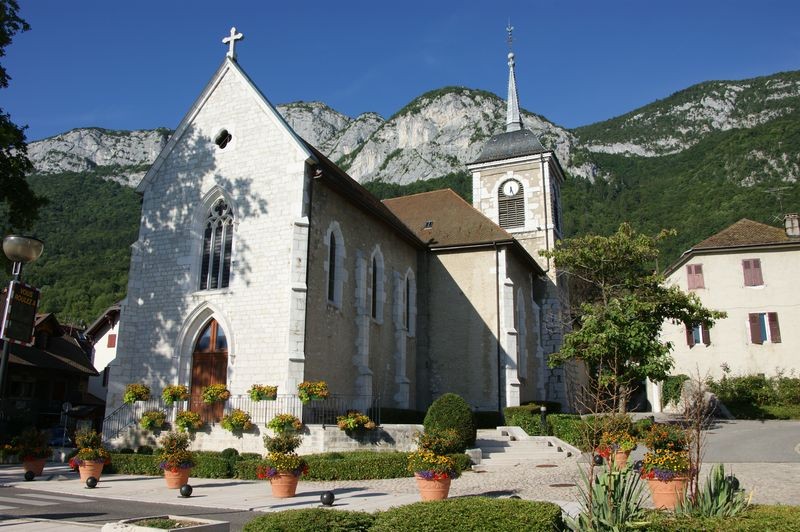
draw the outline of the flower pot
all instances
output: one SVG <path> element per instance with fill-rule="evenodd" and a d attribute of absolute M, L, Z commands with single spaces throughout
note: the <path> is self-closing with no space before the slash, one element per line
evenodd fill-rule
<path fill-rule="evenodd" d="M 81 482 L 85 482 L 89 477 L 93 477 L 99 480 L 104 466 L 105 465 L 103 461 L 92 461 L 86 460 L 83 464 L 78 466 L 79 473 Z"/>
<path fill-rule="evenodd" d="M 269 479 L 272 491 L 272 496 L 278 498 L 287 498 L 295 496 L 299 477 L 290 472 L 279 472 Z"/>
<path fill-rule="evenodd" d="M 164 469 L 164 476 L 166 483 L 167 489 L 177 489 L 188 483 L 192 468 L 179 468 L 175 471 L 168 469 Z"/>
<path fill-rule="evenodd" d="M 676 477 L 667 481 L 655 479 L 647 479 L 648 485 L 651 492 L 653 503 L 656 509 L 661 509 L 674 510 L 679 500 L 684 498 L 688 482 L 688 477 Z"/>
<path fill-rule="evenodd" d="M 439 479 L 426 479 L 415 473 L 415 476 L 422 501 L 439 500 L 447 499 L 451 482 L 451 478 Z"/>
<path fill-rule="evenodd" d="M 627 465 L 627 464 L 631 451 L 616 451 L 612 458 L 614 465 L 617 469 L 624 469 Z"/>
<path fill-rule="evenodd" d="M 23 466 L 24 472 L 32 471 L 35 476 L 41 476 L 46 462 L 46 458 L 41 458 L 39 459 L 31 460 L 27 460 L 23 461 Z"/>

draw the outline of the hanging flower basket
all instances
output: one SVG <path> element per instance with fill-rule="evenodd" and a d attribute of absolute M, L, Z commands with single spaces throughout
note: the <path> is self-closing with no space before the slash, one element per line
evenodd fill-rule
<path fill-rule="evenodd" d="M 161 397 L 166 406 L 172 406 L 175 402 L 188 400 L 190 396 L 188 389 L 185 385 L 169 385 L 163 389 Z"/>
<path fill-rule="evenodd" d="M 243 432 L 251 430 L 254 426 L 251 421 L 251 417 L 249 413 L 240 409 L 234 409 L 228 414 L 224 416 L 221 421 L 221 426 L 225 429 L 235 434 L 240 434 Z"/>
<path fill-rule="evenodd" d="M 276 400 L 277 396 L 277 391 L 278 387 L 276 386 L 253 384 L 248 392 L 251 400 L 255 401 L 272 400 Z"/>
<path fill-rule="evenodd" d="M 132 383 L 127 385 L 123 398 L 123 402 L 127 404 L 132 404 L 137 401 L 148 401 L 151 396 L 150 388 L 146 385 L 141 383 Z"/>
<path fill-rule="evenodd" d="M 225 401 L 230 398 L 230 393 L 225 384 L 213 384 L 203 389 L 201 394 L 203 403 L 212 404 L 219 402 Z"/>
<path fill-rule="evenodd" d="M 160 430 L 166 423 L 166 415 L 163 411 L 156 409 L 148 410 L 143 413 L 140 420 L 140 427 L 145 430 Z"/>
<path fill-rule="evenodd" d="M 328 397 L 329 393 L 326 381 L 303 381 L 298 386 L 298 395 L 301 401 L 305 404 L 311 401 L 318 401 L 323 400 Z"/>
<path fill-rule="evenodd" d="M 199 430 L 205 424 L 201 417 L 198 413 L 188 410 L 184 410 L 177 413 L 175 421 L 175 425 L 180 432 L 187 432 L 185 431 L 193 432 Z"/>

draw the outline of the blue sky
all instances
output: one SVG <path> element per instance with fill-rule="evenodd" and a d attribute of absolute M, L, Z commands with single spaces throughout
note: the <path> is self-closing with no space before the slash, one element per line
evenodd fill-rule
<path fill-rule="evenodd" d="M 13 78 L 8 89 L 0 91 L 0 105 L 17 124 L 28 125 L 28 140 L 36 140 L 74 128 L 94 126 L 116 129 L 174 128 L 221 62 L 227 49 L 220 41 L 234 25 L 246 36 L 237 48 L 239 63 L 273 104 L 318 100 L 351 117 L 370 110 L 387 117 L 425 91 L 453 84 L 487 90 L 505 97 L 507 79 L 505 27 L 510 16 L 514 31 L 520 105 L 568 128 L 617 116 L 699 82 L 714 79 L 740 79 L 800 68 L 800 2 L 793 0 L 671 0 L 524 0 L 354 2 L 180 1 L 23 0 L 20 13 L 33 28 L 17 37 L 0 60 Z"/>

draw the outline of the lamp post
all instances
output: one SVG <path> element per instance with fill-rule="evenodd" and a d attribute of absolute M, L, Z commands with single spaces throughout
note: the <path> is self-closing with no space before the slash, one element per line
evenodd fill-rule
<path fill-rule="evenodd" d="M 42 253 L 44 244 L 41 240 L 31 237 L 16 235 L 8 235 L 3 240 L 3 251 L 6 256 L 12 263 L 12 282 L 21 280 L 22 265 L 36 261 Z M 8 363 L 10 342 L 7 340 L 3 340 L 2 357 L 0 360 L 0 400 L 4 399 L 5 389 L 6 368 Z"/>

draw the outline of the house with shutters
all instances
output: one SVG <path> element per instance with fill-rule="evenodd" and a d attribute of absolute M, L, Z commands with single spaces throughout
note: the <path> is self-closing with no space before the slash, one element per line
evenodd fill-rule
<path fill-rule="evenodd" d="M 674 374 L 709 376 L 718 379 L 724 374 L 723 366 L 736 375 L 754 374 L 775 375 L 778 371 L 800 372 L 800 331 L 796 325 L 800 320 L 800 286 L 797 282 L 797 267 L 800 262 L 800 227 L 797 213 L 784 216 L 784 227 L 776 227 L 745 219 L 739 221 L 693 246 L 666 270 L 667 283 L 697 295 L 706 307 L 727 312 L 727 317 L 719 320 L 709 329 L 703 323 L 690 326 L 667 323 L 662 330 L 662 340 L 672 342 L 675 362 Z"/>
<path fill-rule="evenodd" d="M 108 413 L 116 412 L 104 430 L 109 439 L 124 425 L 122 398 L 127 383 L 149 384 L 155 398 L 166 385 L 185 384 L 192 395 L 187 407 L 199 412 L 212 424 L 234 405 L 255 414 L 256 406 L 246 402 L 252 384 L 277 385 L 282 408 L 288 408 L 300 382 L 325 380 L 332 396 L 326 403 L 340 409 L 379 404 L 385 409 L 424 411 L 437 396 L 451 391 L 462 395 L 476 411 L 500 412 L 506 406 L 537 400 L 560 401 L 570 410 L 569 381 L 580 373 L 547 367 L 547 357 L 560 347 L 567 308 L 565 290 L 554 264 L 542 263 L 537 251 L 551 248 L 561 236 L 560 189 L 564 174 L 554 152 L 543 147 L 534 133 L 522 126 L 517 98 L 513 55 L 509 55 L 509 101 L 505 130 L 492 137 L 470 169 L 473 175 L 473 205 L 447 190 L 381 202 L 299 135 L 286 122 L 240 67 L 233 48 L 238 35 L 232 30 L 227 55 L 138 187 L 143 202 L 139 237 L 133 245 L 127 297 L 121 305 L 115 358 L 109 364 Z M 211 384 L 225 384 L 233 395 L 226 405 L 207 406 L 201 400 L 202 389 Z M 213 448 L 233 445 L 220 438 L 197 445 Z M 261 409 L 253 421 L 262 427 L 270 414 Z M 315 412 L 305 407 L 296 413 L 309 417 Z M 258 452 L 261 438 L 252 438 Z"/>

